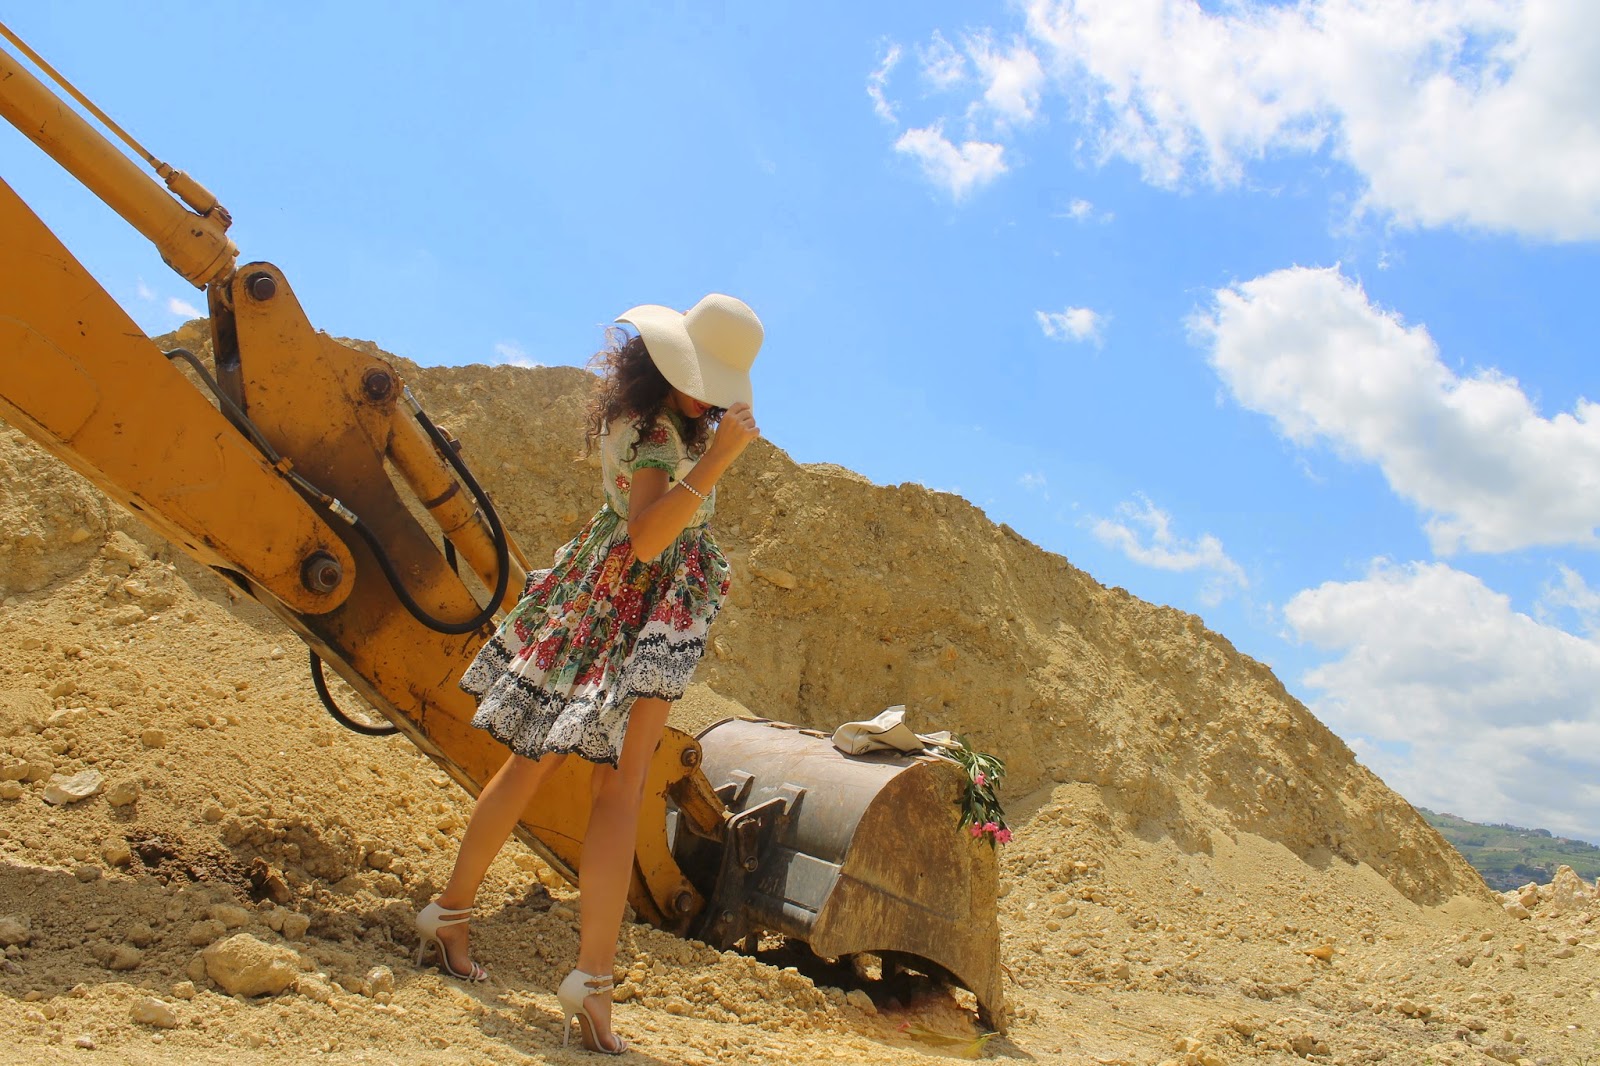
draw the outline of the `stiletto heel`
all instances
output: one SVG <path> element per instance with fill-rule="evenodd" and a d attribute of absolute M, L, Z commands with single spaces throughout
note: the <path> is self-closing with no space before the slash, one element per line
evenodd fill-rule
<path fill-rule="evenodd" d="M 427 950 L 431 946 L 435 951 L 439 968 L 448 975 L 459 979 L 477 982 L 485 981 L 489 974 L 482 966 L 469 960 L 467 972 L 458 972 L 452 967 L 445 946 L 438 935 L 441 928 L 469 923 L 473 909 L 450 910 L 443 908 L 436 902 L 432 902 L 417 915 L 415 924 L 420 936 L 416 965 L 421 966 Z"/>
<path fill-rule="evenodd" d="M 557 991 L 557 997 L 563 1009 L 563 1048 L 568 1045 L 573 1020 L 578 1022 L 581 1042 L 588 1051 L 610 1055 L 620 1055 L 628 1049 L 628 1043 L 614 1032 L 610 1036 L 615 1043 L 614 1048 L 601 1043 L 595 1023 L 588 1011 L 586 1000 L 590 995 L 610 994 L 614 984 L 613 975 L 593 975 L 574 969 L 561 983 Z"/>

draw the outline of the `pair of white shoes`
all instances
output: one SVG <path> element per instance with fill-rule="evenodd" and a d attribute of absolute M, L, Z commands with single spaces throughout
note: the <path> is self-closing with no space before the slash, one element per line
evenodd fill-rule
<path fill-rule="evenodd" d="M 613 975 L 593 975 L 574 968 L 561 983 L 556 995 L 563 1009 L 563 1047 L 569 1045 L 572 1021 L 578 1022 L 581 1042 L 588 1051 L 619 1056 L 629 1047 L 625 1040 L 613 1033 L 604 1042 L 586 1004 L 588 996 L 610 993 L 615 985 Z M 459 972 L 452 967 L 448 953 L 438 934 L 442 928 L 469 923 L 473 909 L 448 910 L 433 901 L 418 914 L 415 925 L 421 937 L 416 962 L 420 967 L 429 947 L 434 950 L 439 968 L 452 977 L 473 982 L 485 981 L 489 974 L 482 966 L 469 960 L 467 972 Z"/>

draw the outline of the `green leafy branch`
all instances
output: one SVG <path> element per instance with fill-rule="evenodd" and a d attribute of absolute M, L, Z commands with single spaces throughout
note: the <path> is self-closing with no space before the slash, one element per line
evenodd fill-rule
<path fill-rule="evenodd" d="M 961 808 L 960 828 L 969 828 L 972 836 L 985 839 L 992 847 L 1010 842 L 1012 835 L 996 791 L 1006 775 L 1005 764 L 998 756 L 973 749 L 962 736 L 956 736 L 952 747 L 946 749 L 945 754 L 963 767 L 968 779 L 958 804 Z"/>

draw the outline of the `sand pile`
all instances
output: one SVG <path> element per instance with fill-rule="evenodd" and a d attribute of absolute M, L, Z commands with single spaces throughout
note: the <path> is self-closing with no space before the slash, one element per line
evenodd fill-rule
<path fill-rule="evenodd" d="M 1013 1027 L 981 1042 L 966 993 L 874 982 L 779 951 L 752 960 L 635 926 L 625 929 L 618 1027 L 659 1062 L 934 1062 L 970 1054 L 1063 1063 L 1580 1061 L 1599 1052 L 1597 891 L 1568 872 L 1546 889 L 1499 896 L 1271 677 L 1194 618 L 1106 588 L 950 495 L 874 485 L 838 467 L 802 467 L 763 443 L 726 480 L 717 524 L 736 567 L 736 590 L 681 719 L 691 725 L 738 709 L 823 727 L 903 702 L 916 728 L 960 731 L 1008 760 L 1016 842 L 1002 852 L 1002 931 Z M 508 846 L 486 881 L 474 943 L 496 980 L 470 989 L 412 964 L 411 914 L 443 881 L 468 809 L 465 795 L 402 740 L 359 738 L 327 720 L 305 679 L 303 648 L 268 614 L 150 535 L 14 429 L 0 429 L 0 832 L 1 1062 L 50 1062 L 104 1051 L 127 1063 L 584 1061 L 560 1046 L 553 988 L 575 951 L 576 894 L 519 845 Z M 596 506 L 595 462 L 572 462 L 586 375 L 571 369 L 403 369 L 435 418 L 453 430 L 521 545 L 541 560 Z"/>

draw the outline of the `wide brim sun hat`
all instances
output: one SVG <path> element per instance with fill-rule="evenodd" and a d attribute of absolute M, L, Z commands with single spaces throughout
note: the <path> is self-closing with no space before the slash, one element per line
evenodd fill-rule
<path fill-rule="evenodd" d="M 764 328 L 752 309 L 740 299 L 712 292 L 685 313 L 660 305 L 641 305 L 624 312 L 615 321 L 633 326 L 639 333 L 655 365 L 672 387 L 703 403 L 722 408 L 753 401 L 750 370 L 764 339 Z"/>

